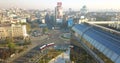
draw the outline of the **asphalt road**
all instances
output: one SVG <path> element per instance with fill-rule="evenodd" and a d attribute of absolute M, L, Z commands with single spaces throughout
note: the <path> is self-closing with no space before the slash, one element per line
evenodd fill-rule
<path fill-rule="evenodd" d="M 54 30 L 53 32 L 53 30 L 49 32 L 51 34 L 49 35 L 48 35 L 46 39 L 40 40 L 39 39 L 44 37 L 34 37 L 32 38 L 33 42 L 32 40 L 32 45 L 36 45 L 36 47 L 35 47 L 30 50 L 25 54 L 13 61 L 13 63 L 37 63 L 34 61 L 38 61 L 36 60 L 38 59 L 44 55 L 45 53 L 46 52 L 41 53 L 39 49 L 39 47 L 40 47 L 44 44 L 46 44 L 54 42 L 56 47 L 56 49 L 63 49 L 68 47 L 69 41 L 66 41 L 62 39 L 61 40 L 59 36 L 63 33 L 58 30 Z"/>
<path fill-rule="evenodd" d="M 20 53 L 15 55 L 14 57 L 10 58 L 9 58 L 4 62 L 2 63 L 14 63 L 14 61 L 18 59 L 20 57 L 24 55 L 30 51 L 32 49 L 39 45 L 40 42 L 38 41 L 41 41 L 47 38 L 49 36 L 46 35 L 42 36 L 42 38 L 36 37 L 32 37 L 31 41 L 32 39 L 32 45 L 29 45 L 27 49 L 24 49 L 26 50 Z"/>

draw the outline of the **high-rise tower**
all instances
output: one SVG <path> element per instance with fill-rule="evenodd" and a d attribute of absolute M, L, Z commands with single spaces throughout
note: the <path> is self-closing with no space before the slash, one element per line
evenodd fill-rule
<path fill-rule="evenodd" d="M 55 8 L 55 18 L 56 24 L 61 23 L 62 23 L 63 13 L 62 2 L 57 2 L 57 6 Z"/>

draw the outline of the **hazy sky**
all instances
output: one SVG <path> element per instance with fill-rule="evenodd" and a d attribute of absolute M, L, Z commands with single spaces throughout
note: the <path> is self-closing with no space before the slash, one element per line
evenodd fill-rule
<path fill-rule="evenodd" d="M 88 9 L 112 9 L 110 8 L 116 9 L 120 9 L 120 0 L 0 0 L 0 8 L 8 8 L 15 7 L 29 9 L 46 9 L 47 8 L 54 9 L 54 8 L 57 4 L 57 2 L 62 2 L 63 5 L 62 5 L 64 9 L 72 8 L 72 9 L 76 10 L 80 9 L 83 5 L 86 5 Z"/>

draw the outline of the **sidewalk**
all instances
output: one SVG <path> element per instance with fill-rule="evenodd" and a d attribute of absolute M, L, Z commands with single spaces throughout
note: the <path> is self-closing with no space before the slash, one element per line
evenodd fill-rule
<path fill-rule="evenodd" d="M 70 50 L 69 48 L 66 52 L 62 53 L 55 58 L 48 62 L 49 63 L 70 63 Z"/>

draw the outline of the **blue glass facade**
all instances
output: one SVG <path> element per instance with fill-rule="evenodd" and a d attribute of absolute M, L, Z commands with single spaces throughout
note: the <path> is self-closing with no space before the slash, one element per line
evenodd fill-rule
<path fill-rule="evenodd" d="M 73 18 L 69 18 L 68 21 L 68 27 L 72 27 L 74 23 L 73 20 Z"/>

